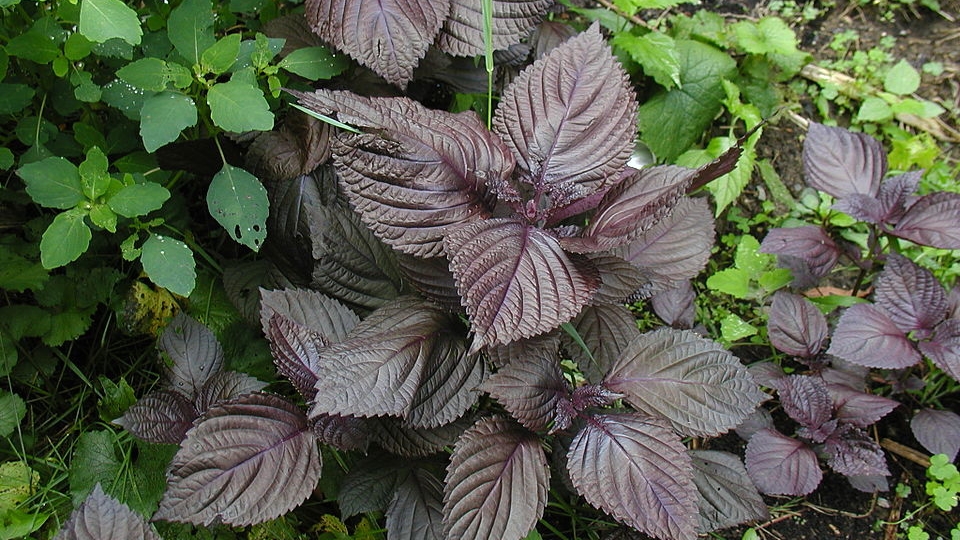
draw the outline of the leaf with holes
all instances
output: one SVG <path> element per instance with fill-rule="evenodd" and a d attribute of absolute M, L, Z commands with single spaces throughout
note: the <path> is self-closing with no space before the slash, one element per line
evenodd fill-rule
<path fill-rule="evenodd" d="M 259 250 L 267 234 L 265 222 L 269 212 L 269 203 L 266 190 L 257 178 L 243 169 L 225 164 L 221 170 L 215 175 L 209 187 L 206 198 L 208 207 L 213 216 L 230 235 L 233 239 L 255 251 Z"/>

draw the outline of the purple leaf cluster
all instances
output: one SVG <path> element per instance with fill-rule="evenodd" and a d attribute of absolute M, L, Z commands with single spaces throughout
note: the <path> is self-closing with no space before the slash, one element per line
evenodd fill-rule
<path fill-rule="evenodd" d="M 98 482 L 91 493 L 73 512 L 54 538 L 56 540 L 91 540 L 114 539 L 143 540 L 161 540 L 160 536 L 143 517 L 104 492 L 101 486 Z"/>

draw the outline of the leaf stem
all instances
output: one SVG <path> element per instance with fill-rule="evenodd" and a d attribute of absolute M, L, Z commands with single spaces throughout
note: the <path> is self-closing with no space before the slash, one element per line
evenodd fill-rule
<path fill-rule="evenodd" d="M 492 126 L 492 99 L 494 79 L 493 37 L 493 0 L 482 0 L 482 12 L 484 19 L 484 27 L 485 67 L 487 74 L 487 116 L 486 125 L 489 130 Z"/>

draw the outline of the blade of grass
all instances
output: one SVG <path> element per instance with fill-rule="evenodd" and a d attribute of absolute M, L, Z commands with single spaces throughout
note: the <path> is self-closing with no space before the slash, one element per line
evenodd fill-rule
<path fill-rule="evenodd" d="M 490 129 L 492 125 L 492 100 L 494 76 L 493 39 L 493 0 L 482 0 L 482 11 L 484 19 L 484 40 L 485 52 L 484 56 L 488 87 L 487 92 L 487 128 Z"/>

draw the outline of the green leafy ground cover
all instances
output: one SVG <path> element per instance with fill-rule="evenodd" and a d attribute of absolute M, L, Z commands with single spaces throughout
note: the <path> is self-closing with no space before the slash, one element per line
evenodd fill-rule
<path fill-rule="evenodd" d="M 258 322 L 257 287 L 266 283 L 262 250 L 269 250 L 272 182 L 292 171 L 309 172 L 328 156 L 304 155 L 281 141 L 316 136 L 320 123 L 305 129 L 290 119 L 295 113 L 282 89 L 345 85 L 368 76 L 356 63 L 314 37 L 277 29 L 289 14 L 303 18 L 304 5 L 253 0 L 124 3 L 119 0 L 0 1 L 0 170 L 4 179 L 0 192 L 0 370 L 5 383 L 0 393 L 0 538 L 51 538 L 96 485 L 143 517 L 153 515 L 166 487 L 165 472 L 177 446 L 142 442 L 113 422 L 160 383 L 165 366 L 157 361 L 156 338 L 173 315 L 182 310 L 209 327 L 223 345 L 227 368 L 267 381 L 271 391 L 292 394 L 275 370 Z M 937 2 L 764 3 L 746 17 L 729 18 L 711 7 L 649 0 L 566 3 L 551 19 L 581 29 L 598 20 L 640 95 L 638 141 L 660 162 L 698 168 L 738 144 L 744 148 L 733 171 L 706 186 L 717 221 L 718 247 L 695 283 L 697 322 L 746 361 L 788 360 L 772 349 L 766 328 L 769 298 L 789 283 L 791 274 L 758 247 L 768 229 L 812 220 L 866 250 L 873 249 L 867 229 L 833 209 L 830 196 L 799 187 L 800 180 L 760 151 L 770 135 L 803 118 L 852 127 L 882 139 L 893 170 L 926 169 L 919 192 L 960 191 L 956 153 L 957 103 L 919 92 L 922 81 L 941 78 L 949 65 L 898 58 L 889 39 L 864 48 L 850 31 L 830 37 L 828 58 L 801 43 L 804 26 L 846 9 L 893 20 L 958 16 Z M 376 512 L 346 520 L 335 503 L 340 481 L 354 458 L 325 448 L 325 470 L 317 494 L 298 509 L 270 522 L 244 527 L 157 524 L 164 538 L 383 538 L 384 518 Z M 899 517 L 877 516 L 877 537 L 891 530 L 905 538 L 956 538 L 956 470 L 936 457 L 926 478 L 882 496 L 909 507 Z M 601 538 L 617 529 L 616 522 L 580 501 L 557 496 L 530 537 Z M 408 94 L 455 110 L 474 109 L 486 118 L 496 94 L 459 92 L 433 82 L 408 88 Z M 923 367 L 927 385 L 910 393 L 910 406 L 949 409 L 958 405 L 958 383 L 939 371 Z M 960 275 L 955 251 L 906 244 L 902 251 L 949 287 Z M 832 292 L 816 300 L 824 311 L 851 303 L 865 275 L 849 264 L 835 272 Z M 660 324 L 647 302 L 631 306 L 643 327 Z M 877 381 L 876 392 L 892 396 L 893 381 Z M 774 512 L 789 513 L 789 501 L 769 500 Z M 764 534 L 763 525 L 719 537 Z"/>

